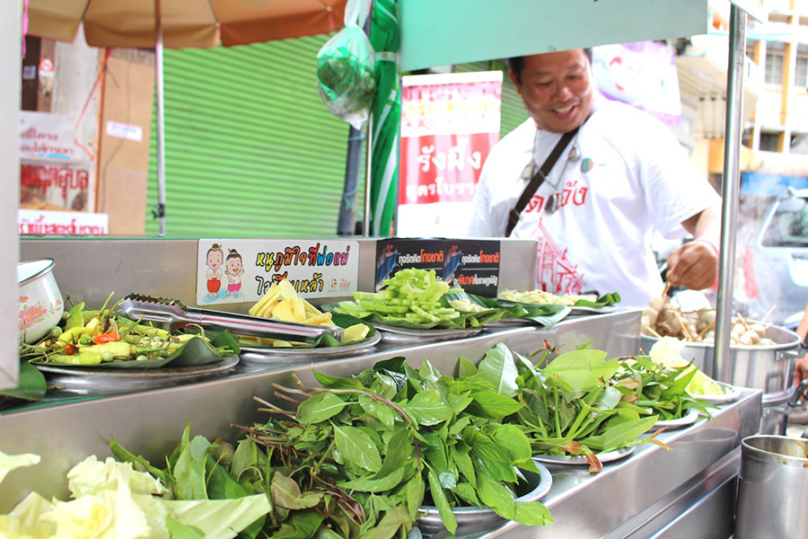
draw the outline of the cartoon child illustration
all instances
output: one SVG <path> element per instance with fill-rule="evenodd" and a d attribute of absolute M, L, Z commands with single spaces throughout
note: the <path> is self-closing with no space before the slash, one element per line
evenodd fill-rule
<path fill-rule="evenodd" d="M 231 293 L 236 297 L 242 286 L 241 276 L 244 272 L 242 256 L 234 249 L 230 249 L 226 261 L 226 273 L 228 277 L 228 282 L 226 294 L 228 297 Z"/>
<path fill-rule="evenodd" d="M 215 244 L 208 250 L 206 258 L 206 264 L 209 268 L 206 273 L 208 296 L 210 298 L 217 297 L 219 291 L 221 287 L 223 277 L 224 277 L 221 267 L 224 261 L 224 257 L 222 247 L 218 244 Z"/>

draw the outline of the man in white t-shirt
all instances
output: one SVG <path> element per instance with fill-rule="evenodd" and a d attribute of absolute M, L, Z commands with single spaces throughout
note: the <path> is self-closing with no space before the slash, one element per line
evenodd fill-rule
<path fill-rule="evenodd" d="M 590 50 L 578 49 L 511 59 L 510 76 L 531 117 L 494 147 L 485 164 L 475 196 L 473 216 L 467 232 L 470 237 L 505 237 L 509 215 L 531 179 L 548 157 L 563 134 L 579 129 L 518 217 L 510 237 L 538 239 L 537 288 L 556 293 L 574 294 L 596 290 L 601 293 L 620 292 L 623 306 L 643 307 L 664 288 L 650 246 L 650 235 L 654 228 L 670 239 L 691 234 L 696 239 L 673 251 L 668 259 L 668 279 L 672 285 L 701 290 L 712 285 L 717 277 L 720 224 L 720 197 L 695 168 L 671 131 L 657 119 L 628 105 L 609 101 L 597 93 L 592 76 Z"/>

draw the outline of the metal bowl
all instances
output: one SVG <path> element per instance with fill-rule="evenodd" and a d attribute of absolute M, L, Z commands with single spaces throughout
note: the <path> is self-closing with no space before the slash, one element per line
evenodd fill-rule
<path fill-rule="evenodd" d="M 457 520 L 457 529 L 454 536 L 480 533 L 496 528 L 504 524 L 505 520 L 489 508 L 469 507 L 457 507 L 452 510 Z M 526 482 L 520 482 L 516 489 L 518 496 L 515 500 L 521 502 L 538 501 L 548 493 L 552 485 L 552 476 L 548 469 L 540 463 L 535 463 L 541 474 L 524 472 Z M 417 523 L 423 536 L 428 538 L 441 532 L 448 533 L 441 519 L 437 508 L 433 506 L 422 506 L 420 510 L 422 514 Z"/>
<path fill-rule="evenodd" d="M 53 275 L 54 261 L 48 258 L 18 262 L 17 271 L 19 292 L 18 313 L 19 339 L 28 344 L 33 344 L 47 335 L 60 321 L 64 310 L 61 293 Z"/>
<path fill-rule="evenodd" d="M 794 332 L 780 326 L 772 326 L 767 329 L 765 336 L 776 343 L 772 345 L 759 346 L 735 345 L 730 346 L 730 379 L 720 381 L 736 387 L 745 387 L 763 390 L 764 398 L 773 398 L 787 395 L 792 385 L 792 372 L 797 350 L 800 344 L 800 337 Z M 688 342 L 679 354 L 687 361 L 693 359 L 696 366 L 708 374 L 714 371 L 714 345 L 709 343 Z M 644 353 L 648 353 L 651 348 L 659 339 L 641 334 L 640 346 Z"/>

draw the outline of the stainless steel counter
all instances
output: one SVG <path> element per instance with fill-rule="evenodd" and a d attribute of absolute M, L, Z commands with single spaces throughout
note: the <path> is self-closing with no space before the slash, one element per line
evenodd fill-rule
<path fill-rule="evenodd" d="M 153 460 L 161 459 L 175 447 L 186 424 L 190 421 L 192 435 L 221 436 L 234 440 L 240 435 L 230 425 L 266 420 L 250 397 L 257 396 L 272 400 L 271 383 L 291 384 L 293 372 L 305 383 L 315 384 L 311 368 L 333 375 L 354 375 L 379 360 L 401 355 L 417 367 L 425 357 L 442 372 L 453 375 L 460 354 L 476 363 L 491 346 L 503 341 L 518 352 L 527 354 L 543 346 L 543 340 L 563 353 L 587 342 L 616 356 L 635 354 L 639 341 L 639 311 L 624 311 L 611 314 L 565 320 L 549 331 L 532 328 L 504 329 L 457 341 L 398 347 L 380 344 L 373 354 L 293 367 L 242 363 L 234 373 L 220 379 L 130 394 L 68 401 L 58 396 L 49 396 L 44 403 L 7 412 L 0 418 L 0 450 L 10 454 L 32 452 L 43 456 L 40 465 L 8 475 L 0 492 L 0 513 L 9 511 L 30 489 L 47 496 L 67 497 L 65 475 L 68 469 L 92 453 L 102 458 L 111 454 L 107 444 L 111 436 L 128 449 Z M 670 452 L 649 444 L 641 446 L 628 460 L 608 465 L 598 476 L 590 476 L 585 469 L 553 469 L 554 486 L 545 500 L 557 523 L 549 528 L 526 528 L 511 524 L 488 535 L 494 537 L 651 537 L 645 531 L 670 527 L 684 511 L 708 496 L 710 485 L 728 481 L 738 473 L 731 457 L 742 436 L 756 432 L 761 410 L 761 392 L 745 390 L 741 400 L 718 411 L 715 422 L 701 421 L 688 429 L 659 436 L 674 449 Z M 682 511 L 670 512 L 681 505 Z"/>

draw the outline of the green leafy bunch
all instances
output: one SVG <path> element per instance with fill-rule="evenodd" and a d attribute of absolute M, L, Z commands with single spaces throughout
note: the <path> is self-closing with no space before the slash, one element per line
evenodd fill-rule
<path fill-rule="evenodd" d="M 692 367 L 692 362 L 681 366 L 665 365 L 655 362 L 648 356 L 638 356 L 622 361 L 614 376 L 616 388 L 620 390 L 623 402 L 642 414 L 657 414 L 661 420 L 673 420 L 681 418 L 694 409 L 710 417 L 708 409 L 715 407 L 711 403 L 694 397 L 687 391 L 687 387 L 699 371 Z"/>
<path fill-rule="evenodd" d="M 298 389 L 274 385 L 278 395 L 295 402 L 296 411 L 286 411 L 266 402 L 267 410 L 282 418 L 251 428 L 251 439 L 282 455 L 290 466 L 306 467 L 317 483 L 341 490 L 357 503 L 351 517 L 343 537 L 393 537 L 390 531 L 404 536 L 418 517 L 423 503 L 435 505 L 448 532 L 455 533 L 458 524 L 451 508 L 462 506 L 487 506 L 504 518 L 529 525 L 541 525 L 553 522 L 546 508 L 538 502 L 515 501 L 514 490 L 525 472 L 539 473 L 532 460 L 529 440 L 517 426 L 501 424 L 501 419 L 518 411 L 522 406 L 479 372 L 494 368 L 482 363 L 478 372 L 465 377 L 470 362 L 461 363 L 461 377 L 444 376 L 426 360 L 419 371 L 404 363 L 403 357 L 381 362 L 353 378 L 334 377 L 314 371 L 323 388 L 307 388 L 298 380 Z M 290 397 L 309 397 L 299 403 Z"/>
<path fill-rule="evenodd" d="M 437 280 L 435 271 L 412 268 L 407 268 L 398 272 L 392 277 L 383 281 L 385 289 L 377 293 L 363 292 L 353 292 L 355 301 L 344 301 L 334 305 L 325 305 L 324 309 L 347 314 L 379 323 L 425 329 L 438 327 L 452 329 L 475 327 L 497 321 L 505 314 L 505 310 L 497 306 L 486 306 L 481 312 L 461 312 L 451 306 L 449 301 L 455 294 L 463 292 L 462 288 L 451 288 L 448 283 Z"/>
<path fill-rule="evenodd" d="M 269 491 L 269 469 L 267 457 L 262 448 L 247 440 L 240 442 L 236 448 L 219 438 L 212 442 L 201 436 L 190 437 L 190 423 L 184 431 L 180 443 L 166 459 L 164 468 L 154 466 L 144 457 L 135 455 L 118 444 L 114 439 L 109 442 L 113 455 L 119 461 L 132 463 L 137 470 L 147 472 L 161 481 L 168 491 L 164 496 L 165 500 L 188 501 L 219 500 L 236 500 L 240 502 L 220 507 L 225 513 L 217 514 L 210 505 L 189 506 L 185 515 L 188 520 L 203 522 L 211 519 L 232 529 L 241 529 L 238 538 L 249 539 L 258 538 L 264 529 L 276 529 L 280 526 L 275 517 L 257 509 L 256 498 Z M 172 537 L 203 538 L 195 527 L 168 520 L 167 525 Z"/>
<path fill-rule="evenodd" d="M 653 438 L 637 441 L 637 437 L 649 430 L 657 422 L 658 417 L 625 401 L 620 389 L 612 381 L 619 368 L 618 359 L 606 359 L 608 353 L 598 350 L 580 349 L 562 354 L 541 369 L 516 353 L 518 376 L 514 376 L 517 389 L 517 400 L 525 405 L 516 415 L 515 420 L 530 439 L 534 454 L 563 455 L 584 455 L 590 465 L 590 472 L 597 473 L 603 468 L 595 453 L 612 451 L 638 443 L 649 441 L 660 444 Z M 542 364 L 547 353 L 537 363 Z"/>

